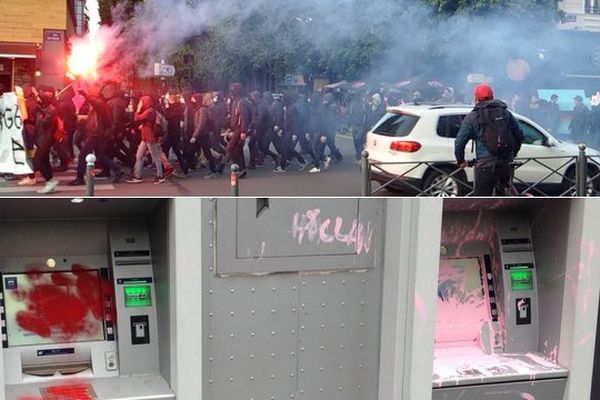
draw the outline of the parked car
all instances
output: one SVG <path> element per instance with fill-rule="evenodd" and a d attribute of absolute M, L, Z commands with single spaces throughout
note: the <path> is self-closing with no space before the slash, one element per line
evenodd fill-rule
<path fill-rule="evenodd" d="M 454 154 L 454 142 L 464 117 L 472 110 L 472 106 L 464 104 L 438 105 L 405 105 L 388 108 L 387 112 L 372 128 L 367 135 L 366 149 L 369 153 L 370 163 L 400 162 L 404 164 L 393 164 L 381 165 L 383 172 L 374 167 L 371 168 L 371 179 L 381 183 L 389 182 L 392 177 L 400 177 L 390 186 L 397 189 L 416 191 L 427 190 L 427 194 L 437 196 L 458 196 L 467 194 L 469 189 L 465 182 L 472 184 L 474 177 L 473 167 L 457 171 Z M 517 159 L 538 158 L 540 162 L 525 162 L 515 170 L 515 185 L 517 188 L 540 182 L 535 186 L 546 193 L 560 194 L 570 189 L 574 184 L 564 177 L 575 178 L 575 161 L 572 157 L 577 156 L 579 152 L 578 145 L 558 140 L 534 122 L 524 116 L 512 114 L 517 118 L 525 137 Z M 475 146 L 470 143 L 466 147 L 465 160 L 475 159 Z M 588 163 L 588 176 L 594 176 L 599 173 L 598 163 Z M 588 190 L 598 191 L 600 187 L 600 179 L 593 179 L 594 184 Z M 587 155 L 600 156 L 600 152 L 588 148 Z"/>

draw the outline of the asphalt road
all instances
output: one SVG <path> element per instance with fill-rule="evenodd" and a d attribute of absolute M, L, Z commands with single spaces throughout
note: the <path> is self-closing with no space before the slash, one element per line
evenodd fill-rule
<path fill-rule="evenodd" d="M 354 163 L 354 153 L 351 136 L 338 135 L 337 144 L 345 158 L 339 163 L 332 162 L 329 170 L 314 174 L 308 173 L 308 169 L 300 172 L 297 164 L 293 164 L 285 173 L 277 173 L 273 171 L 273 166 L 269 163 L 255 170 L 249 170 L 246 178 L 239 180 L 239 196 L 329 196 L 336 197 L 351 196 L 355 197 L 361 195 L 361 175 L 358 165 Z M 138 184 L 119 183 L 114 185 L 107 179 L 96 179 L 96 196 L 142 197 L 146 196 L 159 197 L 190 196 L 230 196 L 231 190 L 229 175 L 225 174 L 217 179 L 203 179 L 208 170 L 202 169 L 191 172 L 186 179 L 171 178 L 160 185 L 154 185 L 152 171 L 147 169 L 144 173 L 144 183 Z M 35 192 L 43 186 L 23 187 L 18 186 L 16 181 L 0 179 L 0 196 L 35 196 L 40 197 L 53 196 L 76 197 L 85 195 L 85 186 L 70 187 L 66 184 L 75 177 L 75 170 L 71 170 L 55 175 L 60 181 L 57 193 L 47 195 L 40 195 Z M 383 192 L 379 195 L 392 195 L 396 193 Z"/>

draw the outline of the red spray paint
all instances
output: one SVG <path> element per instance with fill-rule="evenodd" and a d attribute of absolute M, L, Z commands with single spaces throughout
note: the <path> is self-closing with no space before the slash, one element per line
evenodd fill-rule
<path fill-rule="evenodd" d="M 36 334 L 44 338 L 51 338 L 54 329 L 63 333 L 59 340 L 71 340 L 80 335 L 89 336 L 97 335 L 100 324 L 90 322 L 89 313 L 100 322 L 103 318 L 103 307 L 101 295 L 101 286 L 98 280 L 97 271 L 87 270 L 79 264 L 73 264 L 72 273 L 54 272 L 50 275 L 50 279 L 43 279 L 47 275 L 35 270 L 28 271 L 27 278 L 32 285 L 28 291 L 20 290 L 16 292 L 17 299 L 27 301 L 27 311 L 19 311 L 16 316 L 16 322 L 23 329 Z"/>

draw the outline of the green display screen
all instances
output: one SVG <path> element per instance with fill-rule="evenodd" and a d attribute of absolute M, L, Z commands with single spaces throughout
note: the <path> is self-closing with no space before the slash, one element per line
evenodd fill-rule
<path fill-rule="evenodd" d="M 134 286 L 128 286 L 124 287 L 125 303 L 125 307 L 148 307 L 152 305 L 151 292 L 150 286 L 146 285 L 138 285 Z"/>
<path fill-rule="evenodd" d="M 533 271 L 518 270 L 510 272 L 511 278 L 511 286 L 512 290 L 516 291 L 520 291 L 533 290 Z"/>

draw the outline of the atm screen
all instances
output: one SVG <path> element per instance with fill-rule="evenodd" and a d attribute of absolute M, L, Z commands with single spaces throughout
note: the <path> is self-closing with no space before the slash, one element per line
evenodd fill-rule
<path fill-rule="evenodd" d="M 518 270 L 510 272 L 511 280 L 511 289 L 514 291 L 522 291 L 533 290 L 533 272 L 529 270 Z"/>
<path fill-rule="evenodd" d="M 78 269 L 71 272 L 38 272 L 7 274 L 2 275 L 2 282 L 4 293 L 7 339 L 9 347 L 20 346 L 87 341 L 100 341 L 105 339 L 101 290 L 99 271 Z"/>
<path fill-rule="evenodd" d="M 435 342 L 439 344 L 453 342 L 471 343 L 479 337 L 481 325 L 490 319 L 482 283 L 480 262 L 478 258 L 466 258 L 464 259 L 444 259 L 440 261 Z"/>

